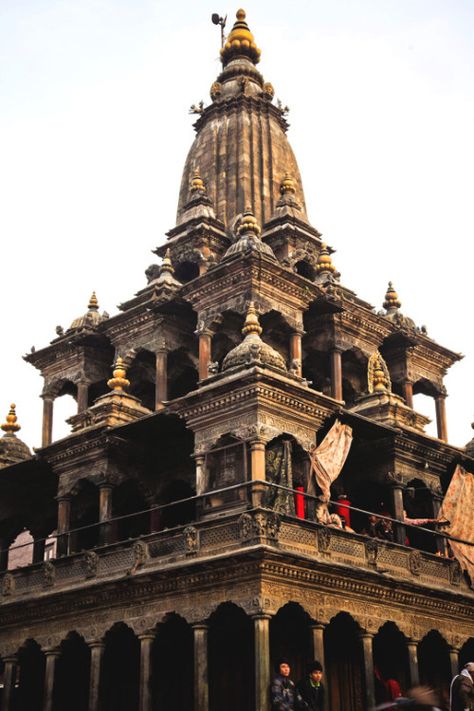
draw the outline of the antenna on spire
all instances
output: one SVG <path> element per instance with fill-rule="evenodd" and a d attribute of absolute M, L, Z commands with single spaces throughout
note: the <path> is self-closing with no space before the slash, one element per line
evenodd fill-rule
<path fill-rule="evenodd" d="M 223 48 L 225 39 L 224 30 L 226 24 L 227 16 L 223 17 L 225 18 L 220 17 L 218 13 L 213 13 L 211 17 L 212 23 L 216 25 L 220 25 L 221 29 L 221 48 L 222 46 Z"/>

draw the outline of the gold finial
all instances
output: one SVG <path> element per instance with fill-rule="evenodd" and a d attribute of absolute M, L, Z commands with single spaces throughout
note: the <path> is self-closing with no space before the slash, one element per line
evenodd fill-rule
<path fill-rule="evenodd" d="M 109 379 L 107 383 L 109 387 L 115 392 L 121 393 L 130 385 L 130 381 L 126 379 L 126 370 L 123 359 L 119 356 L 116 360 L 114 367 L 113 374 L 113 378 Z"/>
<path fill-rule="evenodd" d="M 280 185 L 280 192 L 282 196 L 288 193 L 292 193 L 295 194 L 296 188 L 294 180 L 290 173 L 286 172 L 282 181 Z"/>
<path fill-rule="evenodd" d="M 16 405 L 12 403 L 8 414 L 6 417 L 6 421 L 1 425 L 1 429 L 8 435 L 12 435 L 21 429 L 20 425 L 17 422 L 16 409 Z"/>
<path fill-rule="evenodd" d="M 335 273 L 336 269 L 332 262 L 332 261 L 327 245 L 324 243 L 322 243 L 320 252 L 318 256 L 316 267 L 316 271 L 318 275 L 324 272 Z"/>
<path fill-rule="evenodd" d="M 245 321 L 244 325 L 242 329 L 242 333 L 245 337 L 250 334 L 255 334 L 259 335 L 262 333 L 262 329 L 259 323 L 258 315 L 252 300 L 249 304 Z"/>
<path fill-rule="evenodd" d="M 252 209 L 249 205 L 245 210 L 241 221 L 238 230 L 238 234 L 241 236 L 249 233 L 253 233 L 256 237 L 260 237 L 261 229 L 254 215 L 253 214 Z"/>
<path fill-rule="evenodd" d="M 173 275 L 175 270 L 171 262 L 170 251 L 169 247 L 166 251 L 165 255 L 160 266 L 160 270 L 159 271 L 160 275 L 165 272 L 168 272 Z"/>
<path fill-rule="evenodd" d="M 96 311 L 99 309 L 99 305 L 95 290 L 93 291 L 88 304 L 88 309 L 91 311 Z"/>
<path fill-rule="evenodd" d="M 391 381 L 388 369 L 384 359 L 378 351 L 375 351 L 369 359 L 368 368 L 368 390 L 370 394 L 385 392 L 391 392 Z"/>
<path fill-rule="evenodd" d="M 255 65 L 260 61 L 261 51 L 257 46 L 253 35 L 249 29 L 246 20 L 246 14 L 243 9 L 239 9 L 236 14 L 237 19 L 226 41 L 224 46 L 221 50 L 221 60 L 225 66 L 232 58 L 243 55 L 251 59 Z"/>
<path fill-rule="evenodd" d="M 198 191 L 205 193 L 207 192 L 206 186 L 200 175 L 199 169 L 197 168 L 194 173 L 193 177 L 190 184 L 190 191 L 194 193 Z"/>
<path fill-rule="evenodd" d="M 387 293 L 386 291 L 385 300 L 383 306 L 388 312 L 392 312 L 397 310 L 401 307 L 401 303 L 391 281 L 388 284 Z"/>

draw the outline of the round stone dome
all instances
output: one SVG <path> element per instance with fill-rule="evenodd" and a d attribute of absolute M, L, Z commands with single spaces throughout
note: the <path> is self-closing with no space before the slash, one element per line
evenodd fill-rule
<path fill-rule="evenodd" d="M 251 302 L 249 306 L 245 323 L 241 333 L 246 337 L 242 342 L 228 353 L 224 359 L 222 366 L 222 372 L 237 367 L 259 365 L 270 366 L 285 371 L 287 370 L 285 362 L 282 356 L 274 349 L 259 338 L 262 331 L 253 302 Z"/>
<path fill-rule="evenodd" d="M 73 320 L 68 330 L 69 331 L 87 329 L 94 329 L 103 321 L 104 317 L 99 312 L 99 306 L 96 294 L 93 292 L 89 301 L 87 312 L 81 316 Z"/>
<path fill-rule="evenodd" d="M 0 439 L 0 467 L 8 466 L 29 459 L 32 455 L 28 446 L 20 439 L 16 436 L 16 432 L 21 429 L 18 423 L 14 404 L 11 404 L 5 423 L 1 424 L 1 429 L 5 432 L 4 436 Z"/>
<path fill-rule="evenodd" d="M 247 209 L 240 220 L 237 230 L 238 239 L 230 246 L 224 255 L 223 260 L 231 257 L 237 254 L 243 254 L 249 251 L 256 251 L 265 254 L 275 260 L 276 259 L 272 249 L 268 244 L 262 241 L 260 237 L 261 229 L 257 221 L 250 208 Z"/>

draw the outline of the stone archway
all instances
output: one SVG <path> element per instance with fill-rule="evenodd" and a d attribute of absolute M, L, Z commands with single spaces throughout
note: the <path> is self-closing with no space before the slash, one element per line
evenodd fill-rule
<path fill-rule="evenodd" d="M 165 620 L 157 627 L 157 631 L 152 648 L 152 659 L 151 686 L 153 707 L 165 711 L 185 711 L 193 709 L 193 636 L 192 627 L 181 617 L 174 613 L 166 616 Z"/>
<path fill-rule="evenodd" d="M 361 644 L 359 638 L 360 628 L 356 621 L 348 613 L 342 612 L 334 617 L 326 628 L 324 637 L 326 664 L 326 677 L 331 711 L 361 711 L 365 709 L 364 690 L 364 667 Z"/>
<path fill-rule="evenodd" d="M 392 700 L 397 683 L 401 691 L 406 691 L 409 686 L 408 654 L 405 636 L 393 622 L 386 622 L 379 630 L 373 639 L 373 648 L 375 679 L 375 691 L 377 703 Z"/>
<path fill-rule="evenodd" d="M 440 698 L 440 705 L 448 707 L 449 693 L 449 689 L 451 678 L 451 670 L 449 652 L 449 648 L 447 642 L 437 630 L 431 630 L 422 640 L 419 644 L 418 649 L 418 655 L 420 682 L 428 685 L 433 688 Z"/>
<path fill-rule="evenodd" d="M 75 632 L 70 632 L 60 646 L 60 654 L 56 663 L 53 699 L 53 711 L 88 711 L 89 695 L 90 650 L 83 638 Z"/>
<path fill-rule="evenodd" d="M 280 658 L 285 657 L 289 660 L 291 671 L 291 677 L 295 682 L 304 677 L 306 665 L 312 660 L 313 653 L 310 620 L 309 616 L 299 604 L 294 602 L 289 602 L 280 609 L 270 622 L 270 655 L 274 668 Z"/>
<path fill-rule="evenodd" d="M 105 634 L 105 646 L 102 667 L 100 697 L 102 711 L 138 711 L 139 695 L 140 651 L 140 643 L 132 630 L 123 623 L 117 623 Z"/>
<path fill-rule="evenodd" d="M 45 656 L 39 645 L 35 640 L 29 639 L 20 649 L 18 655 L 19 672 L 18 675 L 18 686 L 16 690 L 16 703 L 15 707 L 16 711 L 42 711 L 43 705 L 45 662 Z"/>

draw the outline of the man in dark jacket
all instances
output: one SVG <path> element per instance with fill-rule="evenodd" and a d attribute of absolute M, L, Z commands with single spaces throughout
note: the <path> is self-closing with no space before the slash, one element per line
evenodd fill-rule
<path fill-rule="evenodd" d="M 290 678 L 290 667 L 287 658 L 280 658 L 275 666 L 276 675 L 272 681 L 271 688 L 271 707 L 272 711 L 295 711 L 299 708 L 297 704 L 297 694 L 294 682 Z"/>
<path fill-rule="evenodd" d="M 325 689 L 322 683 L 323 670 L 320 662 L 315 660 L 307 668 L 307 673 L 304 679 L 299 682 L 297 686 L 297 691 L 301 699 L 297 708 L 306 709 L 309 711 L 324 711 Z"/>
<path fill-rule="evenodd" d="M 474 662 L 468 662 L 460 673 L 455 676 L 451 684 L 450 696 L 451 698 L 451 711 L 474 711 Z"/>

